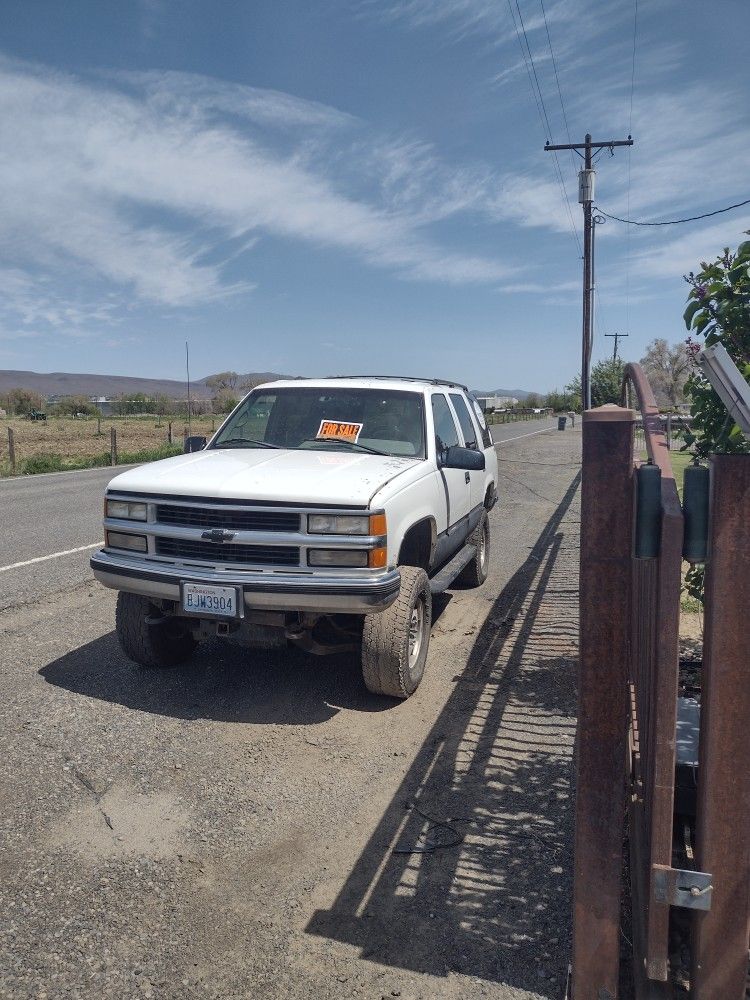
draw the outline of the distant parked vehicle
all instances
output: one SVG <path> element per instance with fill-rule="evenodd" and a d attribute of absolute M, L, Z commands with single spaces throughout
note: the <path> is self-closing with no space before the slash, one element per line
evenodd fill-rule
<path fill-rule="evenodd" d="M 27 414 L 27 419 L 33 421 L 47 421 L 47 415 L 45 412 L 34 409 L 31 409 Z"/>

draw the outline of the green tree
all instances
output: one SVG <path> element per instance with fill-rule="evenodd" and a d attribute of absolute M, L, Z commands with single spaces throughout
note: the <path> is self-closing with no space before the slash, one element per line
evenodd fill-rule
<path fill-rule="evenodd" d="M 238 387 L 240 377 L 237 372 L 231 371 L 227 371 L 216 374 L 205 379 L 205 384 L 216 394 L 225 391 L 235 391 Z"/>
<path fill-rule="evenodd" d="M 97 407 L 92 403 L 88 397 L 82 395 L 66 396 L 59 400 L 55 407 L 56 414 L 60 416 L 70 416 L 81 413 L 88 415 L 95 415 L 97 412 Z"/>
<path fill-rule="evenodd" d="M 212 407 L 214 413 L 221 414 L 229 413 L 234 409 L 238 402 L 237 398 L 230 390 L 226 389 L 216 394 L 212 401 Z"/>
<path fill-rule="evenodd" d="M 590 374 L 591 406 L 596 407 L 610 403 L 618 404 L 621 402 L 625 363 L 621 358 L 600 360 L 593 367 Z M 578 409 L 580 409 L 581 391 L 581 378 L 578 374 L 565 388 L 578 402 Z"/>
<path fill-rule="evenodd" d="M 692 272 L 684 278 L 691 287 L 688 297 L 688 304 L 683 317 L 688 330 L 687 349 L 694 360 L 702 347 L 721 343 L 746 379 L 750 383 L 750 241 L 744 241 L 733 254 L 727 247 L 712 263 L 701 262 L 701 270 L 696 274 Z M 686 448 L 692 447 L 697 459 L 704 458 L 713 453 L 748 453 L 750 445 L 738 426 L 734 423 L 714 389 L 695 363 L 687 381 L 686 392 L 691 404 L 691 430 L 684 434 Z M 691 596 L 703 601 L 704 566 L 690 566 L 686 576 L 686 590 Z M 693 333 L 704 339 L 702 343 L 693 339 Z"/>
<path fill-rule="evenodd" d="M 698 274 L 691 273 L 684 278 L 691 286 L 684 318 L 687 329 L 704 339 L 702 343 L 688 336 L 687 349 L 694 358 L 704 346 L 721 343 L 745 377 L 750 383 L 750 241 L 744 241 L 734 254 L 727 248 L 711 263 L 702 262 Z M 696 455 L 701 458 L 713 453 L 742 453 L 750 450 L 750 446 L 738 426 L 731 420 L 724 405 L 698 367 L 694 366 L 685 386 L 691 404 L 692 428 L 686 439 L 686 446 L 692 446 Z"/>
<path fill-rule="evenodd" d="M 10 414 L 21 415 L 26 415 L 30 410 L 34 409 L 39 410 L 44 408 L 44 399 L 39 393 L 29 389 L 19 387 L 8 390 L 0 396 L 0 406 Z"/>
<path fill-rule="evenodd" d="M 670 345 L 665 338 L 656 338 L 647 346 L 646 353 L 640 361 L 640 365 L 649 379 L 659 405 L 673 406 L 685 400 L 685 386 L 692 367 L 692 360 L 685 343 Z"/>
<path fill-rule="evenodd" d="M 580 403 L 580 398 L 569 391 L 562 392 L 556 389 L 545 395 L 543 402 L 544 406 L 550 408 L 556 412 L 566 412 L 578 408 Z"/>

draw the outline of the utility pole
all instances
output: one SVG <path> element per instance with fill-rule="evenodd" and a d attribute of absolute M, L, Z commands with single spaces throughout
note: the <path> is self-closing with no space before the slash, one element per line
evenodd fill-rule
<path fill-rule="evenodd" d="M 186 363 L 187 385 L 187 407 L 188 429 L 188 435 L 191 435 L 191 389 L 190 380 L 189 357 L 189 345 L 187 340 L 185 344 L 186 350 Z"/>
<path fill-rule="evenodd" d="M 593 231 L 592 204 L 594 200 L 594 188 L 595 174 L 592 151 L 599 152 L 606 148 L 613 152 L 615 146 L 633 146 L 632 136 L 628 136 L 627 140 L 611 140 L 603 142 L 593 142 L 590 134 L 586 134 L 584 143 L 551 145 L 548 140 L 544 147 L 546 151 L 573 150 L 584 159 L 584 167 L 579 173 L 579 201 L 583 206 L 584 222 L 582 356 L 581 387 L 582 409 L 591 409 L 590 378 L 590 364 L 593 341 L 593 296 L 594 288 Z"/>
<path fill-rule="evenodd" d="M 614 338 L 613 360 L 617 360 L 618 343 L 619 339 L 627 338 L 630 335 L 626 333 L 624 334 L 616 332 L 612 334 L 605 334 L 605 337 L 610 338 Z"/>

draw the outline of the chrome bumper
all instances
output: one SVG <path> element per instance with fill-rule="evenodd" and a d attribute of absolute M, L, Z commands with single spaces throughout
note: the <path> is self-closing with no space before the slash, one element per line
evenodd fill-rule
<path fill-rule="evenodd" d="M 298 611 L 326 614 L 366 614 L 386 610 L 397 598 L 400 586 L 399 570 L 384 571 L 370 578 L 340 575 L 335 578 L 304 574 L 263 572 L 235 572 L 174 565 L 99 550 L 91 557 L 90 564 L 96 579 L 109 588 L 126 591 L 157 599 L 180 601 L 180 582 L 211 584 L 241 588 L 246 608 Z"/>

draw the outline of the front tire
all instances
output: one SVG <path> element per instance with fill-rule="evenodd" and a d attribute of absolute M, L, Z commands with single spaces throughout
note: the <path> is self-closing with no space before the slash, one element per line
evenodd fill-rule
<path fill-rule="evenodd" d="M 475 555 L 459 576 L 459 581 L 467 587 L 475 588 L 481 586 L 486 580 L 489 572 L 490 552 L 490 531 L 488 513 L 484 510 L 477 526 L 469 539 L 469 544 L 474 545 L 476 550 Z"/>
<path fill-rule="evenodd" d="M 417 688 L 423 676 L 428 652 L 432 620 L 432 604 L 429 580 L 424 570 L 417 567 L 401 566 L 401 584 L 398 599 L 384 612 L 365 616 L 362 644 L 362 672 L 366 687 L 373 693 L 404 699 L 410 696 Z"/>
<path fill-rule="evenodd" d="M 118 640 L 125 655 L 141 669 L 154 669 L 176 666 L 188 660 L 197 646 L 197 642 L 179 619 L 171 618 L 152 625 L 147 619 L 160 617 L 160 611 L 149 599 L 139 595 L 119 591 L 117 601 L 115 621 Z"/>

